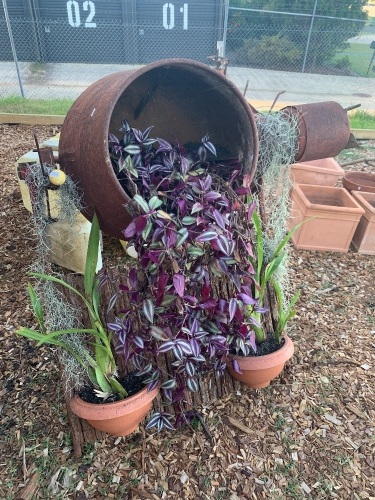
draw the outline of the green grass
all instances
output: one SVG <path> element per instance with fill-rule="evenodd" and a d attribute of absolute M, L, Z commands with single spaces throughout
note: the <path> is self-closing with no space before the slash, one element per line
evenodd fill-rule
<path fill-rule="evenodd" d="M 350 125 L 352 129 L 375 129 L 375 114 L 371 114 L 361 110 L 359 110 L 349 114 Z"/>
<path fill-rule="evenodd" d="M 7 97 L 0 99 L 0 113 L 32 114 L 57 115 L 65 115 L 75 100 L 72 99 L 52 99 L 48 100 L 40 99 L 30 99 L 19 97 Z"/>
<path fill-rule="evenodd" d="M 0 113 L 36 114 L 55 115 L 64 115 L 67 113 L 74 101 L 73 99 L 55 99 L 51 100 L 35 99 L 27 99 L 19 97 L 9 97 L 5 98 L 0 98 Z M 359 110 L 349 114 L 350 125 L 352 129 L 375 129 L 375 115 L 361 110 Z"/>
<path fill-rule="evenodd" d="M 373 56 L 373 49 L 370 49 L 370 44 L 352 43 L 349 47 L 336 55 L 334 59 L 336 61 L 341 59 L 347 57 L 349 61 L 350 65 L 350 69 L 358 75 L 364 77 L 375 78 L 375 72 L 371 70 L 374 65 L 375 67 L 375 58 L 371 66 L 369 71 L 368 71 L 372 56 Z"/>

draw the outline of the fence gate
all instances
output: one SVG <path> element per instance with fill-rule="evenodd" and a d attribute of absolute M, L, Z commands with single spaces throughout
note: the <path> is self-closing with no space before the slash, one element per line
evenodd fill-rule
<path fill-rule="evenodd" d="M 43 62 L 119 63 L 123 63 L 127 56 L 126 51 L 129 44 L 125 44 L 123 23 L 124 19 L 123 5 L 127 3 L 120 0 L 38 0 L 38 7 L 35 12 L 40 34 L 40 49 Z"/>
<path fill-rule="evenodd" d="M 217 41 L 221 36 L 218 29 L 221 25 L 222 1 L 208 0 L 203 2 L 199 0 L 176 0 L 169 2 L 162 0 L 138 0 L 137 4 L 136 17 L 139 57 L 139 63 L 148 63 L 160 59 L 172 57 L 183 57 L 198 60 L 202 62 L 207 62 L 207 56 L 215 54 Z"/>
<path fill-rule="evenodd" d="M 18 59 L 22 61 L 124 64 L 142 64 L 169 57 L 184 57 L 207 62 L 207 56 L 214 54 L 216 49 L 216 41 L 222 37 L 221 29 L 222 23 L 223 0 L 176 0 L 170 3 L 163 0 L 6 0 L 14 38 Z M 0 60 L 13 60 L 3 9 L 0 7 Z"/>

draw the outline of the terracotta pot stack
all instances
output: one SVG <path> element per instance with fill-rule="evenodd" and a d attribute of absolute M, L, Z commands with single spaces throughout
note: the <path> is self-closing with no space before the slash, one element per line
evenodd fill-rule
<path fill-rule="evenodd" d="M 361 172 L 345 172 L 333 158 L 328 158 L 309 162 L 299 163 L 292 165 L 292 173 L 294 184 L 291 194 L 292 205 L 291 214 L 288 225 L 290 229 L 302 221 L 306 221 L 292 237 L 293 244 L 299 249 L 343 252 L 347 252 L 351 244 L 359 253 L 375 254 L 375 176 Z M 335 187 L 342 177 L 343 187 Z"/>

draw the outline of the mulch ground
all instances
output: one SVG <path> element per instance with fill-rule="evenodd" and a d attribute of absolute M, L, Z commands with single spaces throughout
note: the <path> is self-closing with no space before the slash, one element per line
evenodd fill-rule
<path fill-rule="evenodd" d="M 0 364 L 0 499 L 88 498 L 141 499 L 279 499 L 300 498 L 375 499 L 375 257 L 358 254 L 351 250 L 346 254 L 292 250 L 291 269 L 295 288 L 302 290 L 297 314 L 288 330 L 297 350 L 283 374 L 267 388 L 259 391 L 244 388 L 236 394 L 201 409 L 212 438 L 211 443 L 200 427 L 179 432 L 146 432 L 143 425 L 138 432 L 127 438 L 109 438 L 86 447 L 80 460 L 74 459 L 62 388 L 54 352 L 48 348 L 35 348 L 31 343 L 15 335 L 15 329 L 21 325 L 34 325 L 26 291 L 28 265 L 35 259 L 29 213 L 24 209 L 15 175 L 14 161 L 33 146 L 32 127 L 0 125 L 1 226 L 0 265 L 0 319 L 1 323 Z M 374 156 L 375 142 L 363 142 L 360 150 L 341 157 L 346 161 L 354 155 Z M 57 133 L 57 127 L 36 127 L 39 139 L 43 140 Z M 361 163 L 344 168 L 348 170 L 371 170 L 370 166 Z"/>

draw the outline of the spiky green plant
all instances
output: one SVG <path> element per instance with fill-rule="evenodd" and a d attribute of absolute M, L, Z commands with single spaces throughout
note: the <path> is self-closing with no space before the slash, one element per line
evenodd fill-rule
<path fill-rule="evenodd" d="M 100 311 L 98 281 L 96 277 L 96 271 L 100 241 L 100 230 L 98 220 L 94 215 L 91 228 L 86 259 L 84 278 L 84 290 L 83 294 L 66 282 L 54 276 L 40 273 L 30 273 L 30 275 L 46 282 L 50 282 L 63 286 L 78 297 L 87 310 L 92 328 L 69 328 L 49 332 L 45 326 L 44 314 L 41 301 L 33 286 L 29 282 L 28 289 L 32 307 L 39 325 L 39 330 L 23 327 L 17 330 L 18 334 L 32 340 L 37 341 L 38 346 L 47 344 L 56 346 L 68 352 L 86 371 L 93 386 L 103 395 L 115 393 L 122 399 L 127 397 L 127 392 L 117 379 L 117 367 L 111 344 L 112 333 L 103 326 L 100 316 Z M 94 347 L 93 352 L 87 349 L 82 349 L 78 353 L 71 344 L 65 341 L 64 336 L 71 334 L 80 334 L 89 336 Z"/>

